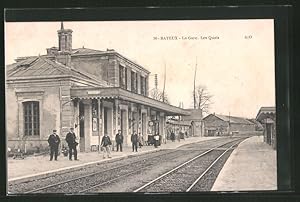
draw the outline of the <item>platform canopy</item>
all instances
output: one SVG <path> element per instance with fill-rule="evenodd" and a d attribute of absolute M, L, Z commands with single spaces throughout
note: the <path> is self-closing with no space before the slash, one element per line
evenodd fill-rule
<path fill-rule="evenodd" d="M 256 120 L 260 122 L 263 120 L 267 119 L 271 119 L 274 120 L 276 116 L 276 108 L 274 107 L 261 107 L 256 117 Z"/>
<path fill-rule="evenodd" d="M 118 87 L 105 87 L 101 88 L 95 87 L 75 87 L 71 88 L 71 99 L 117 99 L 127 101 L 134 103 L 145 105 L 155 109 L 158 111 L 164 112 L 166 116 L 185 116 L 190 115 L 190 112 L 184 109 L 170 105 L 166 103 L 156 100 L 146 96 L 134 93 Z"/>

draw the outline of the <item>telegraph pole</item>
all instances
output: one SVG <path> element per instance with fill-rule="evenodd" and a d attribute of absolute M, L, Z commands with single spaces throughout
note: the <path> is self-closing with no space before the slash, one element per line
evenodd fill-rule
<path fill-rule="evenodd" d="M 196 87 L 196 79 L 197 65 L 197 56 L 196 58 L 195 72 L 194 75 L 194 89 L 193 93 L 194 101 L 194 109 L 196 109 L 196 91 L 195 93 Z"/>
<path fill-rule="evenodd" d="M 230 111 L 229 113 L 229 117 L 228 130 L 230 136 Z"/>
<path fill-rule="evenodd" d="M 164 83 L 162 95 L 163 97 L 163 102 L 165 102 L 165 90 L 166 76 L 166 64 L 165 62 L 164 76 Z"/>

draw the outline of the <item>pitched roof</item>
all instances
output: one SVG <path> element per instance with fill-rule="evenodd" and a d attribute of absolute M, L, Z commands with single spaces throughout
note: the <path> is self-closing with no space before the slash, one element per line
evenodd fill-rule
<path fill-rule="evenodd" d="M 87 55 L 102 54 L 113 53 L 122 58 L 123 58 L 129 62 L 133 63 L 136 66 L 144 71 L 148 73 L 150 73 L 151 72 L 144 67 L 140 65 L 135 61 L 128 58 L 119 53 L 113 49 L 108 49 L 105 51 L 98 50 L 82 47 L 84 48 L 72 49 L 72 56 Z"/>
<path fill-rule="evenodd" d="M 203 116 L 202 111 L 201 109 L 184 109 L 190 112 L 191 114 L 192 115 L 182 117 L 184 121 L 185 120 L 202 120 Z"/>
<path fill-rule="evenodd" d="M 91 80 L 100 84 L 103 84 L 103 81 L 99 81 L 95 76 L 85 72 L 63 65 L 63 64 L 56 61 L 53 61 L 42 56 L 37 56 L 39 57 L 30 57 L 26 59 L 20 61 L 8 66 L 7 74 L 8 78 L 19 77 L 26 77 L 30 76 L 31 77 L 52 76 L 75 76 L 83 79 L 87 79 Z"/>
<path fill-rule="evenodd" d="M 209 116 L 214 116 L 226 122 L 234 123 L 243 124 L 255 124 L 253 123 L 252 122 L 247 120 L 246 118 L 240 117 L 231 116 L 223 115 L 215 114 L 212 114 L 208 115 L 208 116 L 203 119 L 205 119 Z"/>
<path fill-rule="evenodd" d="M 104 51 L 97 50 L 86 48 L 79 48 L 77 49 L 72 49 L 72 55 L 87 54 L 91 54 L 104 53 Z"/>
<path fill-rule="evenodd" d="M 97 50 L 83 47 L 83 48 L 72 49 L 71 57 L 72 56 L 91 55 L 95 55 L 100 54 L 105 55 L 111 53 L 115 54 L 120 57 L 125 59 L 126 61 L 131 63 L 136 66 L 136 67 L 141 69 L 147 73 L 149 73 L 151 72 L 144 67 L 140 65 L 136 62 L 135 61 L 128 58 L 115 51 L 114 49 L 108 49 L 105 51 Z M 28 59 L 31 58 L 35 58 L 38 56 L 27 56 L 23 57 L 18 57 L 16 60 L 17 63 Z M 40 57 L 49 58 L 54 58 L 55 56 L 50 54 L 50 55 L 45 54 L 47 55 L 43 55 Z M 54 48 L 58 48 L 56 47 L 51 47 Z"/>
<path fill-rule="evenodd" d="M 31 57 L 33 58 L 28 58 L 24 60 L 18 62 L 14 64 L 14 67 L 8 72 L 8 76 L 11 77 L 18 77 L 35 76 L 39 76 L 43 75 L 44 76 L 57 75 L 61 75 L 68 74 L 69 70 L 66 68 L 64 68 L 48 59 L 41 57 Z"/>

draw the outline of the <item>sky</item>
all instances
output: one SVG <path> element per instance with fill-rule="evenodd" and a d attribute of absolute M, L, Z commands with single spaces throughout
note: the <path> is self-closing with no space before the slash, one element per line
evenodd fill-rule
<path fill-rule="evenodd" d="M 100 50 L 113 49 L 126 57 L 148 69 L 151 73 L 149 80 L 150 89 L 154 87 L 154 74 L 158 74 L 158 89 L 163 89 L 164 68 L 166 65 L 166 91 L 172 105 L 179 106 L 179 102 L 183 102 L 184 108 L 190 108 L 194 105 L 192 96 L 195 66 L 197 68 L 196 85 L 206 86 L 209 93 L 213 95 L 210 113 L 244 117 L 249 118 L 255 118 L 261 106 L 275 106 L 275 67 L 274 44 L 274 19 L 252 19 L 250 20 L 196 20 L 174 21 L 127 21 L 77 22 L 64 22 L 64 29 L 73 29 L 72 42 L 72 48 L 79 48 L 83 47 Z M 58 46 L 58 39 L 57 32 L 60 28 L 60 22 L 10 22 L 5 24 L 5 64 L 12 64 L 17 57 L 40 55 L 46 54 L 46 48 Z"/>

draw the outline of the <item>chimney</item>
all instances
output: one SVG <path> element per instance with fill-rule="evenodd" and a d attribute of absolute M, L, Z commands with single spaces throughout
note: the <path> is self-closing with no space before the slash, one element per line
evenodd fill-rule
<path fill-rule="evenodd" d="M 58 50 L 57 61 L 64 64 L 64 65 L 69 66 L 71 63 L 72 44 L 72 32 L 74 32 L 70 29 L 64 29 L 64 26 L 62 21 L 61 24 L 61 29 L 57 31 L 58 33 L 58 38 L 59 46 Z"/>
<path fill-rule="evenodd" d="M 50 47 L 52 48 L 47 48 L 47 55 L 52 56 L 54 56 L 58 54 L 58 48 L 56 47 Z"/>
<path fill-rule="evenodd" d="M 61 29 L 56 32 L 58 32 L 59 46 L 59 51 L 64 52 L 71 52 L 72 50 L 72 32 L 74 32 L 70 29 L 64 29 L 64 26 L 62 21 L 61 24 Z"/>

